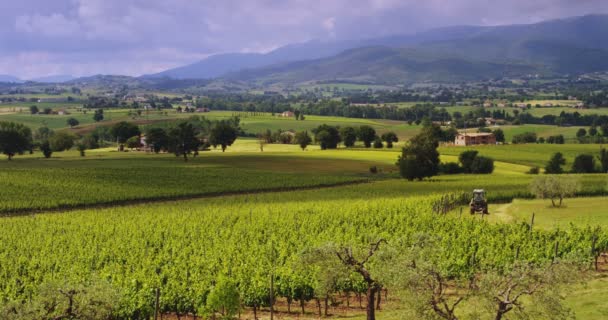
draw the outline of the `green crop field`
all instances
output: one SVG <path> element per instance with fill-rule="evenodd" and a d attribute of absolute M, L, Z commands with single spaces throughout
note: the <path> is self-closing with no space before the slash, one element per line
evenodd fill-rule
<path fill-rule="evenodd" d="M 589 247 L 608 248 L 608 235 L 605 230 L 608 217 L 601 209 L 606 201 L 600 197 L 566 199 L 564 209 L 550 209 L 546 200 L 532 200 L 527 187 L 535 176 L 526 173 L 532 165 L 543 165 L 553 152 L 563 152 L 569 163 L 579 153 L 598 153 L 598 145 L 512 145 L 475 147 L 483 155 L 495 158 L 495 172 L 490 175 L 440 175 L 421 182 L 400 179 L 395 164 L 401 149 L 365 149 L 360 146 L 351 149 L 321 150 L 316 144 L 303 151 L 296 145 L 268 144 L 261 153 L 257 139 L 239 139 L 224 153 L 215 148 L 185 162 L 171 154 L 153 154 L 135 151 L 118 153 L 112 148 L 90 150 L 81 158 L 76 151 L 58 152 L 46 160 L 38 153 L 16 156 L 11 162 L 0 156 L 0 200 L 0 262 L 0 311 L 43 294 L 46 287 L 58 282 L 102 285 L 101 292 L 112 292 L 112 311 L 116 318 L 145 319 L 151 317 L 155 302 L 154 290 L 160 289 L 159 310 L 166 314 L 204 314 L 210 291 L 223 276 L 234 280 L 245 318 L 252 317 L 252 306 L 265 305 L 271 273 L 275 278 L 278 311 L 281 319 L 316 318 L 317 305 L 314 298 L 323 294 L 328 274 L 323 271 L 338 262 L 333 254 L 322 266 L 304 259 L 324 248 L 349 246 L 362 251 L 372 240 L 385 239 L 384 254 L 371 262 L 372 271 L 383 279 L 384 271 L 399 266 L 398 253 L 407 252 L 418 237 L 434 237 L 438 248 L 449 248 L 434 260 L 450 277 L 467 277 L 481 270 L 507 268 L 516 258 L 538 263 L 555 259 L 555 242 L 559 242 L 557 258 L 593 260 Z M 608 295 L 603 278 L 595 276 L 584 285 L 572 284 L 566 292 L 566 302 L 581 319 L 602 319 L 601 305 Z M 490 216 L 482 219 L 456 209 L 443 216 L 432 212 L 438 198 L 446 193 L 469 194 L 474 188 L 485 188 L 490 205 Z M 331 312 L 335 317 L 360 319 L 363 312 L 353 301 L 365 286 L 359 276 L 346 272 L 331 293 Z M 380 319 L 415 317 L 401 299 L 408 296 L 387 276 L 386 285 L 390 293 L 379 314 Z M 608 195 L 608 181 L 603 174 L 578 175 L 582 186 L 579 196 Z M 466 147 L 440 147 L 442 162 L 454 161 Z M 475 299 L 465 301 L 456 313 L 465 320 L 478 310 Z M 292 313 L 287 313 L 288 301 L 303 297 L 306 316 L 301 316 L 299 302 L 293 301 Z M 532 211 L 537 214 L 531 237 L 528 224 Z M 351 308 L 344 307 L 344 293 L 351 294 Z M 211 112 L 208 116 L 218 119 L 232 114 Z M 376 175 L 369 172 L 372 165 L 380 169 Z M 334 118 L 335 123 L 355 123 Z M 526 309 L 535 305 L 526 299 Z M 261 318 L 269 317 L 265 307 Z M 290 121 L 269 118 L 263 121 Z M 361 119 L 359 124 L 375 122 Z"/>
<path fill-rule="evenodd" d="M 470 146 L 466 147 L 446 146 L 440 148 L 442 154 L 456 156 L 466 149 L 471 149 L 478 150 L 481 155 L 488 156 L 493 158 L 498 161 L 506 162 L 523 165 L 544 167 L 551 156 L 557 152 L 561 152 L 567 160 L 566 166 L 571 166 L 576 155 L 581 154 L 598 154 L 601 146 L 592 144 L 565 144 L 561 145 L 553 144 L 523 144 L 519 145 L 509 144 L 510 145 L 482 146 Z"/>
<path fill-rule="evenodd" d="M 534 237 L 528 237 L 528 227 L 515 224 L 493 224 L 464 217 L 435 215 L 427 211 L 433 196 L 406 198 L 400 197 L 376 198 L 371 186 L 348 187 L 348 192 L 339 189 L 231 197 L 82 211 L 60 214 L 7 218 L 0 220 L 0 256 L 4 262 L 0 267 L 0 293 L 3 300 L 23 299 L 38 294 L 37 285 L 58 279 L 92 281 L 99 278 L 112 284 L 119 294 L 115 313 L 124 318 L 150 316 L 154 299 L 152 288 L 161 288 L 160 309 L 166 312 L 203 313 L 202 299 L 209 294 L 208 289 L 217 278 L 227 274 L 239 284 L 239 294 L 246 301 L 254 301 L 267 294 L 266 284 L 271 270 L 278 276 L 277 284 L 292 290 L 317 287 L 323 272 L 313 264 L 300 264 L 302 251 L 332 243 L 363 248 L 369 240 L 381 237 L 388 241 L 387 248 L 406 248 L 419 233 L 442 235 L 439 245 L 451 248 L 441 259 L 452 275 L 466 273 L 472 267 L 462 258 L 477 250 L 476 261 L 481 269 L 514 260 L 515 251 L 505 249 L 517 244 L 520 258 L 536 261 L 551 259 L 555 240 L 561 241 L 564 249 L 557 254 L 566 257 L 590 246 L 592 235 L 580 229 L 572 228 L 558 232 L 537 230 Z M 377 260 L 373 271 L 381 275 L 384 261 Z M 343 290 L 355 290 L 359 280 Z M 13 248 L 19 248 L 19 256 L 11 255 Z M 21 274 L 20 281 L 12 281 L 15 274 Z"/>

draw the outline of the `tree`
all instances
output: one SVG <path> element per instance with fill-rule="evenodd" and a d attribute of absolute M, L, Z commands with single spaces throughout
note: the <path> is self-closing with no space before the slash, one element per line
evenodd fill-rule
<path fill-rule="evenodd" d="M 608 123 L 603 123 L 600 127 L 601 132 L 603 137 L 608 137 Z"/>
<path fill-rule="evenodd" d="M 595 159 L 592 155 L 586 154 L 581 154 L 577 156 L 576 157 L 572 166 L 572 171 L 575 173 L 591 173 L 595 172 Z"/>
<path fill-rule="evenodd" d="M 4 308 L 0 307 L 0 318 L 9 320 L 28 319 L 113 319 L 117 310 L 114 302 L 121 298 L 117 290 L 107 282 L 96 279 L 87 283 L 75 283 L 72 281 L 49 281 L 42 284 L 38 289 L 34 295 L 29 297 L 28 303 L 16 302 Z"/>
<path fill-rule="evenodd" d="M 93 120 L 96 122 L 99 122 L 103 120 L 104 118 L 104 113 L 103 109 L 96 109 L 93 116 Z"/>
<path fill-rule="evenodd" d="M 600 159 L 601 171 L 603 173 L 608 173 L 608 150 L 602 147 L 600 150 L 599 161 Z"/>
<path fill-rule="evenodd" d="M 460 162 L 463 169 L 463 172 L 468 173 L 472 173 L 472 169 L 473 163 L 476 157 L 477 157 L 478 151 L 476 150 L 469 150 L 462 152 L 459 156 L 459 162 Z"/>
<path fill-rule="evenodd" d="M 454 270 L 449 270 L 444 263 L 448 248 L 443 247 L 438 242 L 439 236 L 430 234 L 420 233 L 414 235 L 414 242 L 398 256 L 399 260 L 392 263 L 397 268 L 390 268 L 389 272 L 397 273 L 392 277 L 396 284 L 410 292 L 405 301 L 415 313 L 415 319 L 436 319 L 457 320 L 456 308 L 464 301 L 473 295 L 473 280 L 461 274 L 457 274 Z"/>
<path fill-rule="evenodd" d="M 130 138 L 134 136 L 139 136 L 141 133 L 137 125 L 124 121 L 117 123 L 111 127 L 110 131 L 110 135 L 112 139 L 122 144 L 126 142 Z"/>
<path fill-rule="evenodd" d="M 299 131 L 301 132 L 297 132 L 295 136 L 295 142 L 299 145 L 302 150 L 305 150 L 310 143 L 312 143 L 312 139 L 309 135 L 307 131 Z"/>
<path fill-rule="evenodd" d="M 169 143 L 169 137 L 167 133 L 164 129 L 160 128 L 151 128 L 146 131 L 145 138 L 146 144 L 150 146 L 150 147 L 155 153 L 159 153 L 162 150 L 167 150 Z"/>
<path fill-rule="evenodd" d="M 537 198 L 544 199 L 550 199 L 553 207 L 561 207 L 564 198 L 572 196 L 580 189 L 579 181 L 571 177 L 551 176 L 539 176 L 534 179 L 530 185 L 530 190 Z M 560 201 L 556 204 L 556 200 Z"/>
<path fill-rule="evenodd" d="M 320 144 L 321 150 L 332 149 L 336 149 L 338 144 L 340 143 L 341 139 L 338 129 L 334 127 L 323 124 L 314 130 L 315 136 L 315 141 Z"/>
<path fill-rule="evenodd" d="M 598 132 L 597 128 L 595 126 L 591 126 L 593 127 L 590 127 L 589 132 L 588 132 L 590 136 L 596 136 Z"/>
<path fill-rule="evenodd" d="M 481 275 L 478 285 L 481 302 L 485 302 L 488 310 L 493 313 L 492 317 L 496 320 L 502 320 L 508 313 L 516 313 L 521 316 L 516 318 L 528 319 L 543 318 L 548 315 L 550 319 L 573 319 L 572 311 L 563 303 L 563 294 L 562 289 L 567 285 L 573 285 L 584 278 L 576 267 L 566 263 L 546 263 L 542 265 L 536 265 L 531 263 L 517 262 L 507 271 L 499 271 L 493 270 Z M 522 298 L 532 302 L 524 309 Z"/>
<path fill-rule="evenodd" d="M 196 131 L 193 125 L 187 121 L 182 121 L 174 127 L 170 129 L 168 133 L 169 141 L 169 150 L 177 156 L 183 155 L 184 161 L 188 161 L 187 155 L 194 151 L 198 150 L 201 143 L 197 137 Z"/>
<path fill-rule="evenodd" d="M 48 159 L 49 158 L 52 156 L 53 151 L 51 148 L 48 140 L 46 140 L 41 143 L 40 144 L 40 150 L 43 154 L 44 157 Z"/>
<path fill-rule="evenodd" d="M 383 143 L 381 139 L 379 138 L 381 137 L 376 137 L 376 139 L 375 139 L 373 144 L 373 148 L 379 149 L 383 148 Z"/>
<path fill-rule="evenodd" d="M 141 147 L 141 138 L 138 136 L 134 136 L 128 139 L 127 138 L 126 144 L 128 148 L 132 149 L 136 149 Z"/>
<path fill-rule="evenodd" d="M 427 177 L 432 177 L 438 173 L 440 164 L 438 148 L 438 141 L 431 131 L 426 128 L 422 130 L 422 132 L 412 138 L 406 146 L 402 150 L 402 154 L 399 158 L 397 164 L 400 169 L 401 176 L 411 181 L 415 179 L 421 180 Z"/>
<path fill-rule="evenodd" d="M 376 295 L 381 288 L 380 283 L 371 274 L 366 265 L 370 259 L 379 249 L 381 243 L 386 243 L 385 239 L 381 239 L 376 242 L 371 244 L 369 250 L 364 258 L 359 260 L 355 258 L 351 248 L 342 248 L 337 250 L 336 254 L 341 262 L 346 266 L 350 268 L 355 272 L 362 276 L 367 286 L 367 307 L 366 311 L 367 315 L 366 320 L 375 320 L 375 299 Z"/>
<path fill-rule="evenodd" d="M 225 120 L 217 121 L 211 130 L 209 138 L 209 142 L 214 148 L 219 145 L 221 146 L 222 152 L 225 152 L 226 148 L 232 145 L 237 138 L 238 130 L 229 122 Z"/>
<path fill-rule="evenodd" d="M 59 131 L 54 134 L 49 140 L 50 146 L 52 150 L 57 152 L 61 151 L 65 151 L 70 149 L 73 147 L 76 137 L 72 134 L 68 132 L 63 131 Z"/>
<path fill-rule="evenodd" d="M 585 137 L 587 135 L 587 131 L 583 128 L 580 128 L 576 133 L 576 137 L 579 138 Z"/>
<path fill-rule="evenodd" d="M 79 125 L 79 121 L 75 118 L 71 117 L 72 118 L 67 119 L 67 124 L 71 127 L 73 127 Z"/>
<path fill-rule="evenodd" d="M 497 129 L 493 131 L 494 134 L 497 142 L 501 142 L 503 143 L 505 142 L 505 138 L 504 131 L 501 129 Z"/>
<path fill-rule="evenodd" d="M 398 142 L 398 138 L 396 134 L 393 132 L 386 132 L 388 133 L 384 133 L 381 137 L 382 141 L 385 141 L 386 143 L 386 147 L 389 148 L 393 148 L 393 143 Z"/>
<path fill-rule="evenodd" d="M 344 127 L 340 128 L 340 135 L 343 141 L 345 147 L 349 148 L 354 146 L 357 139 L 357 131 L 352 127 Z"/>
<path fill-rule="evenodd" d="M 35 105 L 31 105 L 29 109 L 31 114 L 32 114 L 32 115 L 40 113 L 39 112 L 39 108 Z"/>
<path fill-rule="evenodd" d="M 561 166 L 565 165 L 566 163 L 566 159 L 564 158 L 562 153 L 558 152 L 551 157 L 545 168 L 545 173 L 550 174 L 559 174 L 563 173 L 563 170 Z"/>
<path fill-rule="evenodd" d="M 0 152 L 8 157 L 8 160 L 12 160 L 15 154 L 22 154 L 26 151 L 31 150 L 33 141 L 32 140 L 32 135 L 31 130 L 27 127 L 25 125 L 11 122 L 0 122 Z"/>
<path fill-rule="evenodd" d="M 77 144 L 77 148 L 79 152 L 81 157 L 83 157 L 85 156 L 85 152 L 87 148 L 87 145 L 81 142 Z"/>
<path fill-rule="evenodd" d="M 364 125 L 359 127 L 358 132 L 358 139 L 363 142 L 366 148 L 370 148 L 373 141 L 375 140 L 376 136 L 376 131 L 370 126 Z"/>

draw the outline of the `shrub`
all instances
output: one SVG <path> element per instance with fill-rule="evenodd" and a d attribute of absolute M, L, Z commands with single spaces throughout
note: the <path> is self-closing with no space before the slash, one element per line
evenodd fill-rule
<path fill-rule="evenodd" d="M 377 137 L 374 141 L 373 146 L 373 148 L 380 149 L 384 147 L 384 146 L 381 139 Z"/>
<path fill-rule="evenodd" d="M 494 161 L 492 158 L 480 156 L 476 156 L 471 166 L 471 172 L 477 174 L 490 174 L 493 172 L 494 168 Z"/>
<path fill-rule="evenodd" d="M 540 168 L 538 167 L 531 167 L 527 173 L 529 174 L 536 175 L 540 173 Z"/>
<path fill-rule="evenodd" d="M 572 169 L 573 173 L 591 173 L 595 172 L 595 158 L 591 155 L 585 154 L 581 154 L 576 157 L 573 164 Z"/>
<path fill-rule="evenodd" d="M 459 156 L 459 162 L 460 162 L 462 166 L 463 172 L 467 173 L 471 173 L 472 171 L 472 166 L 473 162 L 477 156 L 478 152 L 477 150 L 469 150 L 462 152 Z"/>
<path fill-rule="evenodd" d="M 440 173 L 445 174 L 458 174 L 463 172 L 463 170 L 459 165 L 458 163 L 454 162 L 449 162 L 447 163 L 441 163 L 440 166 Z"/>
<path fill-rule="evenodd" d="M 537 141 L 537 137 L 536 133 L 532 132 L 527 132 L 513 136 L 512 143 L 516 144 L 529 143 L 534 143 Z"/>

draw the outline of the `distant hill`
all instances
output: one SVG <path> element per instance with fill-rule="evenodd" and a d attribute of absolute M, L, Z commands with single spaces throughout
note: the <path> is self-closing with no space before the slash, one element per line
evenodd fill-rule
<path fill-rule="evenodd" d="M 51 75 L 53 76 L 48 76 L 31 79 L 29 81 L 37 82 L 42 83 L 61 83 L 70 81 L 76 79 L 76 78 L 70 75 Z"/>
<path fill-rule="evenodd" d="M 413 35 L 402 35 L 390 36 L 372 39 L 337 41 L 323 41 L 317 40 L 296 44 L 291 44 L 277 49 L 265 54 L 253 53 L 231 53 L 214 55 L 193 64 L 168 70 L 155 74 L 143 76 L 144 78 L 167 77 L 178 79 L 206 79 L 215 78 L 241 70 L 262 67 L 280 63 L 317 59 L 332 56 L 347 50 L 359 47 L 378 46 L 400 47 L 406 45 L 413 45 L 427 42 L 454 39 L 465 36 L 480 29 L 480 27 L 454 27 L 447 29 L 437 29 Z"/>
<path fill-rule="evenodd" d="M 145 78 L 166 77 L 178 79 L 212 78 L 223 77 L 232 81 L 255 81 L 259 83 L 301 82 L 336 79 L 382 83 L 400 83 L 418 81 L 462 81 L 540 73 L 545 74 L 578 74 L 608 70 L 608 15 L 589 15 L 587 16 L 547 21 L 535 24 L 487 27 L 477 26 L 461 26 L 441 28 L 411 35 L 399 35 L 370 39 L 332 42 L 314 41 L 282 47 L 266 54 L 225 54 L 212 56 L 194 64 L 151 75 Z"/>
<path fill-rule="evenodd" d="M 320 59 L 279 64 L 237 72 L 227 75 L 227 79 L 255 82 L 260 85 L 304 83 L 314 81 L 355 81 L 369 83 L 394 84 L 429 81 L 438 82 L 453 82 L 538 74 L 542 75 L 573 74 L 608 71 L 608 40 L 608 16 L 604 15 L 590 16 L 549 21 L 537 24 L 490 27 L 461 27 L 438 29 L 417 38 L 412 36 L 393 37 L 392 45 L 404 44 L 400 46 L 382 46 L 351 49 L 335 56 Z"/>
<path fill-rule="evenodd" d="M 349 50 L 336 56 L 322 59 L 281 64 L 268 67 L 241 71 L 226 76 L 228 80 L 254 82 L 259 85 L 288 84 L 295 84 L 313 81 L 342 81 L 381 84 L 398 84 L 408 82 L 426 82 L 433 81 L 448 82 L 473 81 L 532 73 L 541 73 L 548 72 L 540 66 L 518 63 L 477 61 L 453 56 L 441 55 L 421 49 L 412 48 L 368 47 Z"/>
<path fill-rule="evenodd" d="M 16 77 L 8 75 L 1 75 L 0 73 L 0 82 L 16 83 L 20 83 L 23 82 L 23 81 Z"/>

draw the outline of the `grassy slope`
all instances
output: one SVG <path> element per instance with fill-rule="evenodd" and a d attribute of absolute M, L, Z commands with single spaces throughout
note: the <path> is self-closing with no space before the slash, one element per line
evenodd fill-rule
<path fill-rule="evenodd" d="M 605 209 L 608 205 L 608 199 L 603 197 L 595 197 L 593 198 L 583 198 L 565 199 L 562 207 L 556 208 L 551 206 L 550 200 L 528 200 L 516 199 L 511 203 L 500 207 L 496 213 L 496 219 L 504 221 L 529 221 L 533 212 L 535 215 L 535 224 L 539 227 L 548 229 L 556 227 L 564 227 L 571 223 L 578 225 L 597 225 L 608 226 L 608 213 Z"/>

